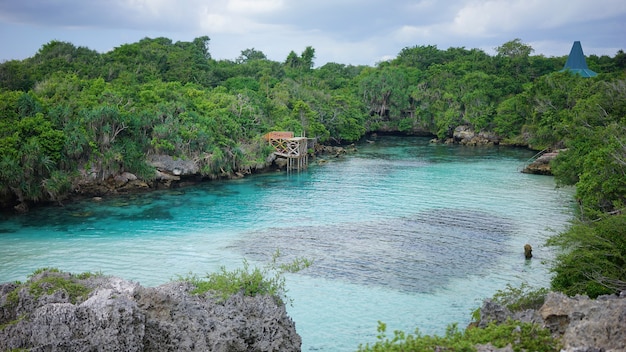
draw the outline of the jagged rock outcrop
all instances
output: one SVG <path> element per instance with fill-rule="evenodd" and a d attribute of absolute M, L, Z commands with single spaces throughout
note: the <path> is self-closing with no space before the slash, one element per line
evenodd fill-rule
<path fill-rule="evenodd" d="M 543 154 L 536 159 L 524 168 L 523 173 L 535 174 L 544 175 L 552 175 L 551 164 L 550 166 L 551 161 L 555 159 L 558 155 L 560 151 L 556 151 L 554 152 L 548 152 Z"/>
<path fill-rule="evenodd" d="M 153 155 L 148 158 L 148 163 L 157 170 L 157 180 L 180 180 L 180 176 L 193 176 L 199 173 L 200 169 L 198 165 L 192 160 L 186 160 L 178 158 L 176 159 L 168 155 Z"/>
<path fill-rule="evenodd" d="M 451 141 L 447 141 L 447 143 L 456 143 L 464 145 L 472 146 L 495 145 L 500 144 L 500 138 L 496 134 L 489 132 L 482 131 L 477 133 L 469 126 L 462 125 L 455 128 L 452 139 Z"/>
<path fill-rule="evenodd" d="M 619 296 L 603 296 L 593 299 L 583 296 L 569 297 L 561 293 L 549 292 L 541 308 L 537 310 L 528 310 L 520 312 L 512 312 L 505 307 L 490 300 L 485 301 L 480 312 L 481 316 L 478 326 L 485 326 L 490 322 L 500 323 L 509 319 L 535 323 L 547 328 L 552 332 L 553 336 L 560 338 L 564 352 L 594 352 L 598 351 L 609 352 L 626 351 L 626 292 Z"/>
<path fill-rule="evenodd" d="M 554 333 L 562 336 L 563 345 L 566 351 L 626 351 L 626 297 L 606 296 L 601 296 L 594 300 L 584 296 L 577 296 L 572 298 L 560 293 L 552 293 L 547 296 L 546 301 L 539 311 L 546 326 Z"/>
<path fill-rule="evenodd" d="M 315 144 L 315 154 L 322 156 L 329 156 L 340 157 L 347 154 L 356 152 L 357 150 L 355 145 L 351 144 L 347 146 L 333 146 L 329 145 Z"/>
<path fill-rule="evenodd" d="M 9 283 L 0 285 L 0 351 L 24 348 L 35 351 L 301 351 L 301 339 L 295 330 L 295 324 L 287 315 L 284 304 L 269 296 L 259 296 L 251 297 L 237 294 L 222 302 L 208 295 L 196 295 L 191 293 L 194 287 L 189 282 L 173 282 L 157 287 L 143 287 L 138 284 L 113 277 L 95 276 L 84 278 L 66 273 L 42 272 L 23 284 Z"/>

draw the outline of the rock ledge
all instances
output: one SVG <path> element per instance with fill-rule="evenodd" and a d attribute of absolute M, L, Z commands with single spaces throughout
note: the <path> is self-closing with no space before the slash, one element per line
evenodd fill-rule
<path fill-rule="evenodd" d="M 295 324 L 287 315 L 284 304 L 269 296 L 249 297 L 239 293 L 222 302 L 207 295 L 190 294 L 194 287 L 188 282 L 173 282 L 157 287 L 143 287 L 138 284 L 114 277 L 94 276 L 83 278 L 71 274 L 46 271 L 32 277 L 25 284 L 9 283 L 0 285 L 0 350 L 27 349 L 34 351 L 301 351 L 301 339 L 295 330 Z M 55 288 L 53 282 L 66 282 L 86 289 L 89 293 L 78 297 L 62 288 Z"/>
<path fill-rule="evenodd" d="M 620 296 L 612 295 L 601 296 L 596 299 L 591 299 L 585 296 L 569 297 L 559 292 L 550 292 L 546 297 L 544 304 L 537 310 L 530 309 L 522 312 L 511 312 L 505 307 L 490 300 L 485 301 L 481 309 L 481 316 L 478 326 L 484 326 L 490 322 L 500 323 L 509 319 L 538 324 L 550 330 L 554 336 L 560 339 L 563 346 L 562 352 L 611 352 L 626 351 L 626 293 L 622 293 Z"/>

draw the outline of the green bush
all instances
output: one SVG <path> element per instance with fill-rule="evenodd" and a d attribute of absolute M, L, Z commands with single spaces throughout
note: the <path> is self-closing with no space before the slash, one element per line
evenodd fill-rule
<path fill-rule="evenodd" d="M 229 297 L 240 292 L 247 296 L 266 295 L 272 295 L 282 303 L 286 297 L 285 279 L 284 274 L 288 272 L 294 273 L 304 269 L 312 264 L 311 260 L 300 258 L 296 259 L 290 263 L 284 264 L 277 263 L 280 252 L 276 251 L 272 258 L 271 262 L 266 265 L 262 268 L 257 267 L 251 268 L 247 260 L 244 260 L 243 267 L 228 271 L 223 265 L 218 272 L 209 274 L 204 278 L 200 278 L 196 275 L 191 274 L 186 277 L 179 277 L 184 281 L 189 281 L 197 288 L 191 293 L 198 294 L 203 294 L 209 292 L 221 300 L 225 300 Z"/>
<path fill-rule="evenodd" d="M 418 351 L 476 351 L 475 345 L 489 343 L 498 348 L 510 345 L 514 351 L 531 351 L 544 352 L 559 351 L 559 342 L 551 336 L 550 331 L 534 324 L 510 320 L 505 323 L 497 325 L 492 323 L 485 328 L 469 328 L 463 331 L 459 330 L 457 324 L 449 325 L 444 336 L 438 336 L 422 335 L 417 328 L 414 334 L 407 334 L 401 331 L 394 331 L 392 339 L 386 336 L 386 324 L 379 321 L 377 342 L 371 345 L 360 345 L 358 351 L 363 352 L 401 351 L 405 352 Z"/>
<path fill-rule="evenodd" d="M 12 308 L 17 307 L 17 306 L 19 302 L 19 291 L 22 286 L 18 281 L 18 286 L 10 292 L 7 294 L 6 299 L 4 306 L 7 307 Z"/>
<path fill-rule="evenodd" d="M 532 289 L 528 284 L 524 283 L 519 287 L 514 287 L 508 283 L 504 290 L 498 290 L 493 297 L 493 301 L 507 307 L 511 312 L 522 311 L 529 309 L 539 309 L 545 301 L 545 297 L 549 291 L 547 288 Z"/>
<path fill-rule="evenodd" d="M 570 295 L 583 294 L 593 298 L 605 294 L 612 294 L 626 289 L 626 215 L 615 215 L 606 217 L 594 222 L 580 222 L 573 225 L 566 231 L 550 239 L 547 244 L 559 247 L 562 251 L 557 257 L 552 270 L 555 274 L 551 282 L 552 289 Z"/>

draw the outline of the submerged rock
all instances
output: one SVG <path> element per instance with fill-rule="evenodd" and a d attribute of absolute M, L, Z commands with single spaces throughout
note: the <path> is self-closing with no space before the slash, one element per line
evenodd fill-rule
<path fill-rule="evenodd" d="M 147 287 L 115 277 L 93 276 L 83 278 L 66 273 L 44 272 L 33 277 L 24 284 L 9 283 L 0 285 L 0 350 L 27 349 L 38 351 L 285 351 L 301 351 L 301 339 L 295 330 L 295 324 L 287 315 L 284 304 L 269 296 L 244 296 L 241 292 L 222 302 L 208 295 L 197 295 L 190 293 L 195 287 L 187 282 L 173 282 L 157 287 Z"/>

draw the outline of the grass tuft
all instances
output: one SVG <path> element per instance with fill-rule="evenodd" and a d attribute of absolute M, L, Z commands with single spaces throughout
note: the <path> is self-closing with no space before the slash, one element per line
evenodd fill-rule
<path fill-rule="evenodd" d="M 257 267 L 251 267 L 247 260 L 243 260 L 243 267 L 229 271 L 223 265 L 218 272 L 209 274 L 203 278 L 198 277 L 197 275 L 191 274 L 185 277 L 180 277 L 177 279 L 191 283 L 197 288 L 191 292 L 197 294 L 211 293 L 222 301 L 226 300 L 231 296 L 240 292 L 247 296 L 266 295 L 275 296 L 282 304 L 286 298 L 285 273 L 289 272 L 294 273 L 304 269 L 312 265 L 312 261 L 307 259 L 299 258 L 290 263 L 284 264 L 278 264 L 277 261 L 280 255 L 280 251 L 276 251 L 272 258 L 271 262 L 261 268 Z"/>

